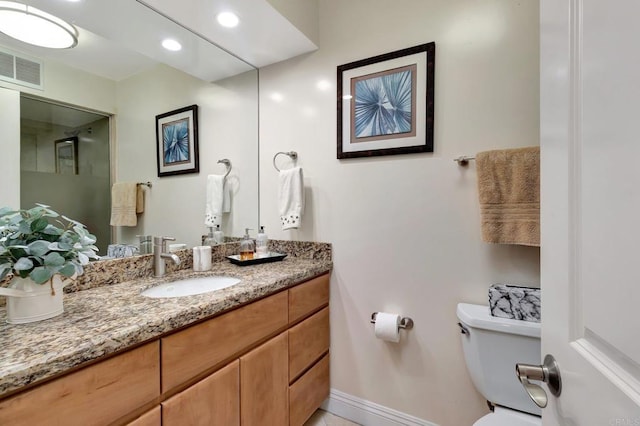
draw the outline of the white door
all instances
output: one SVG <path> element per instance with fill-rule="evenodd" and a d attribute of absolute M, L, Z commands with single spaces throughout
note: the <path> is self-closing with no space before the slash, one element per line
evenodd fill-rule
<path fill-rule="evenodd" d="M 549 405 L 543 411 L 543 425 L 609 426 L 640 426 L 640 0 L 541 0 L 541 142 L 542 300 L 542 354 L 553 354 L 559 365 L 563 389 L 559 398 L 549 396 Z"/>

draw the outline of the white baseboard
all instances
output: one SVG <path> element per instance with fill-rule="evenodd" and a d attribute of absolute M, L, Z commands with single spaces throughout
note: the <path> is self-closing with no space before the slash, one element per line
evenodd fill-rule
<path fill-rule="evenodd" d="M 438 426 L 435 424 L 409 415 L 357 397 L 342 392 L 335 389 L 331 389 L 329 397 L 322 405 L 323 409 L 333 414 L 365 426 Z"/>

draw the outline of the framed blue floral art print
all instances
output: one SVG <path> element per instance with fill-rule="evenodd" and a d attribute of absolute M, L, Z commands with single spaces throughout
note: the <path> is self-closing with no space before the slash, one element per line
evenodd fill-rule
<path fill-rule="evenodd" d="M 425 152 L 433 152 L 434 94 L 435 42 L 421 45 L 338 66 L 337 72 L 337 159 Z"/>
<path fill-rule="evenodd" d="M 199 172 L 198 145 L 198 124 L 197 120 L 198 110 L 197 104 L 162 114 L 156 116 L 157 157 L 158 177 Z"/>

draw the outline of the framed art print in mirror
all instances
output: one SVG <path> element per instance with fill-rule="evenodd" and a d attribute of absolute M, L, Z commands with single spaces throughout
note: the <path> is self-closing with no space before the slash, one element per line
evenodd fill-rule
<path fill-rule="evenodd" d="M 193 105 L 162 114 L 156 116 L 157 155 L 158 177 L 199 172 L 198 145 L 198 123 L 197 119 L 198 111 L 197 105 Z"/>
<path fill-rule="evenodd" d="M 337 66 L 337 159 L 425 152 L 433 152 L 434 96 L 435 42 L 425 44 Z"/>
<path fill-rule="evenodd" d="M 70 138 L 60 139 L 55 141 L 55 157 L 56 173 L 61 174 L 78 174 L 78 163 L 77 159 L 78 155 L 78 137 L 68 137 Z"/>

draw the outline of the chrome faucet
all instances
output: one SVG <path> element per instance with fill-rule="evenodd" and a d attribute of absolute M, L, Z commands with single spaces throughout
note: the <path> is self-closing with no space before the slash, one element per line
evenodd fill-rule
<path fill-rule="evenodd" d="M 171 237 L 154 237 L 153 240 L 154 269 L 154 277 L 162 277 L 165 275 L 166 267 L 165 261 L 170 260 L 176 265 L 180 265 L 180 258 L 176 255 L 172 253 L 167 253 L 166 245 L 166 241 L 175 241 L 175 238 Z"/>

